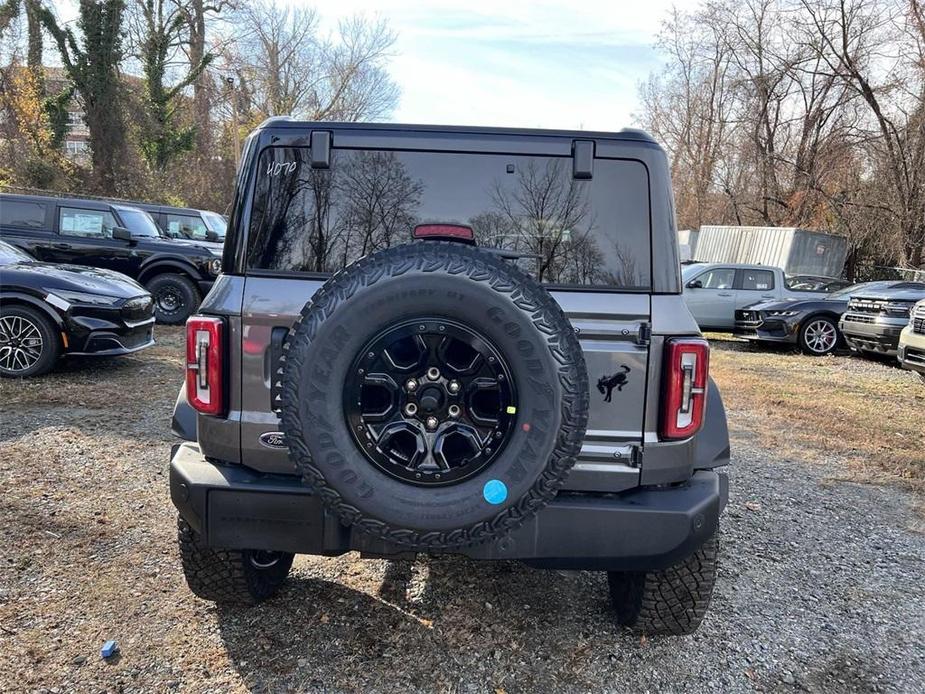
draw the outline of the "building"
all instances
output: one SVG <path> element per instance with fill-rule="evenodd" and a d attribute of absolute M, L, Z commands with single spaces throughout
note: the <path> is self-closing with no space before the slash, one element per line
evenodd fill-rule
<path fill-rule="evenodd" d="M 68 108 L 68 130 L 65 136 L 62 146 L 68 158 L 82 165 L 88 163 L 90 158 L 89 130 L 85 121 L 85 113 L 79 98 L 76 94 L 70 101 Z M 47 94 L 58 94 L 69 86 L 62 67 L 45 67 Z"/>

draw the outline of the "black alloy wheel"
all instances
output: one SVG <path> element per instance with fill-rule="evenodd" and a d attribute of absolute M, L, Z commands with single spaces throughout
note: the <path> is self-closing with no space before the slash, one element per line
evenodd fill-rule
<path fill-rule="evenodd" d="M 61 348 L 56 332 L 50 321 L 35 309 L 23 306 L 11 306 L 0 309 L 0 376 L 11 377 L 26 377 L 39 375 L 51 370 L 58 358 Z"/>
<path fill-rule="evenodd" d="M 189 316 L 198 308 L 200 301 L 198 290 L 191 280 L 184 276 L 176 274 L 163 274 L 155 276 L 145 285 L 152 295 L 154 302 L 155 316 L 158 322 L 172 325 L 184 323 Z"/>
<path fill-rule="evenodd" d="M 356 443 L 373 465 L 395 478 L 417 485 L 446 485 L 466 479 L 486 468 L 506 448 L 516 416 L 516 393 L 508 363 L 496 347 L 475 329 L 443 318 L 430 317 L 411 320 L 395 326 L 374 337 L 359 353 L 344 387 L 344 413 Z"/>

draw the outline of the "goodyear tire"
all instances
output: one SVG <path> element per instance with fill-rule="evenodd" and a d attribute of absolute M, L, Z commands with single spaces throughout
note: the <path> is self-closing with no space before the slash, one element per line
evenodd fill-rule
<path fill-rule="evenodd" d="M 588 408 L 588 381 L 581 348 L 568 320 L 551 296 L 536 282 L 499 256 L 457 243 L 428 241 L 393 247 L 370 255 L 332 277 L 307 303 L 284 346 L 281 418 L 291 457 L 306 482 L 344 522 L 388 542 L 416 550 L 446 550 L 477 544 L 506 535 L 551 501 L 573 465 L 585 432 Z"/>
<path fill-rule="evenodd" d="M 719 546 L 718 529 L 696 552 L 681 562 L 662 571 L 640 572 L 608 572 L 609 588 L 618 623 L 637 634 L 654 636 L 665 635 L 686 635 L 694 633 L 702 622 L 709 607 L 717 577 Z"/>

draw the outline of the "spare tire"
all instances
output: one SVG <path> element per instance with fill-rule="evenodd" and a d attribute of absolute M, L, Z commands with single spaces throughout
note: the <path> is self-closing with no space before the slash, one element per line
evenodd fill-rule
<path fill-rule="evenodd" d="M 549 503 L 574 464 L 585 433 L 588 409 L 588 379 L 581 348 L 574 330 L 554 299 L 534 280 L 496 254 L 453 242 L 424 241 L 385 249 L 364 258 L 331 277 L 306 305 L 284 345 L 281 419 L 291 458 L 306 482 L 343 521 L 388 542 L 418 550 L 444 550 L 464 547 L 504 536 Z"/>

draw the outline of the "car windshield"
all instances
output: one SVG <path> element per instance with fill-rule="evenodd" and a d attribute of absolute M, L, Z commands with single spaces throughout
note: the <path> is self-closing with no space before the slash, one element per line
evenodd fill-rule
<path fill-rule="evenodd" d="M 154 221 L 148 213 L 136 208 L 118 207 L 117 209 L 120 217 L 123 223 L 129 230 L 133 236 L 144 237 L 159 237 L 160 234 Z"/>
<path fill-rule="evenodd" d="M 22 262 L 31 262 L 35 260 L 24 251 L 3 241 L 0 241 L 0 265 L 7 265 Z"/>
<path fill-rule="evenodd" d="M 222 239 L 225 237 L 227 223 L 222 216 L 210 211 L 202 211 L 202 216 L 209 230 L 215 233 Z"/>

